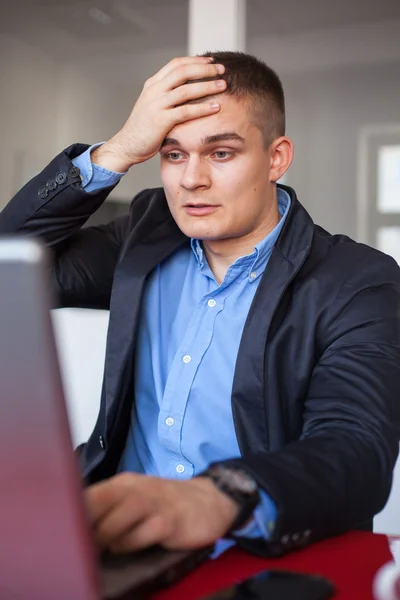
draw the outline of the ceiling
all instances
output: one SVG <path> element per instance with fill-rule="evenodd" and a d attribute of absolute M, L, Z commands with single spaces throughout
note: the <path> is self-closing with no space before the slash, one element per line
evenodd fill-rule
<path fill-rule="evenodd" d="M 72 60 L 81 58 L 83 54 L 93 56 L 138 52 L 142 53 L 171 48 L 186 48 L 187 42 L 188 0 L 13 0 L 0 5 L 0 33 L 18 37 L 28 43 L 51 52 L 56 57 L 68 58 Z M 321 30 L 328 30 L 361 23 L 368 23 L 385 20 L 400 19 L 400 0 L 334 0 L 281 0 L 274 2 L 259 0 L 247 0 L 247 37 L 251 40 L 271 36 L 286 36 Z"/>

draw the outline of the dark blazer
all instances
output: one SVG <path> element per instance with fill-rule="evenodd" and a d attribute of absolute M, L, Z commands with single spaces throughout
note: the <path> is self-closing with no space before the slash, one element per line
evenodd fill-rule
<path fill-rule="evenodd" d="M 400 270 L 392 258 L 341 235 L 332 235 L 315 225 L 291 188 L 284 187 L 291 197 L 291 209 L 250 308 L 241 340 L 232 390 L 233 416 L 242 459 L 232 461 L 248 469 L 279 507 L 277 524 L 270 543 L 257 549 L 274 555 L 359 525 L 382 509 L 388 497 L 398 447 L 400 416 Z M 188 241 L 171 217 L 162 188 L 140 192 L 132 202 L 129 215 L 120 217 L 107 225 L 81 229 L 87 219 L 103 202 L 111 188 L 88 194 L 81 188 L 79 174 L 70 161 L 88 147 L 76 144 L 59 155 L 12 199 L 0 215 L 0 233 L 16 232 L 41 237 L 54 253 L 53 282 L 59 305 L 111 309 L 104 380 L 99 417 L 93 433 L 81 453 L 82 468 L 89 483 L 114 475 L 125 442 L 134 395 L 133 360 L 141 300 L 146 278 L 156 265 Z M 256 543 L 248 546 L 257 551 Z"/>

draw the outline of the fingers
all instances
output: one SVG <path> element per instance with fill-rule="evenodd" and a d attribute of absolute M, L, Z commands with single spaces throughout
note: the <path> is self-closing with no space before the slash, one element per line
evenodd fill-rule
<path fill-rule="evenodd" d="M 146 83 L 155 83 L 161 80 L 168 75 L 174 70 L 184 65 L 204 64 L 210 64 L 213 59 L 209 57 L 190 56 L 188 57 L 182 57 L 174 58 L 160 69 L 155 75 L 148 79 Z"/>
<path fill-rule="evenodd" d="M 101 482 L 90 486 L 84 490 L 84 499 L 86 506 L 90 523 L 94 525 L 100 521 L 117 505 L 121 503 L 124 499 L 132 490 L 144 476 L 131 473 L 123 473 Z"/>
<path fill-rule="evenodd" d="M 225 69 L 224 65 L 210 63 L 206 64 L 185 64 L 178 67 L 172 71 L 161 80 L 157 84 L 163 87 L 164 90 L 173 90 L 189 81 L 214 77 L 219 77 L 224 73 Z"/>
<path fill-rule="evenodd" d="M 221 80 L 220 76 L 224 71 L 224 66 L 215 64 L 207 57 L 186 57 L 172 60 L 155 75 L 146 82 L 142 92 L 135 105 L 129 118 L 121 130 L 109 141 L 108 152 L 102 151 L 103 164 L 107 169 L 107 164 L 121 165 L 120 170 L 126 171 L 132 166 L 150 159 L 158 152 L 166 135 L 175 125 L 191 119 L 195 119 L 215 113 L 220 110 L 219 103 L 209 99 L 198 106 L 183 108 L 178 105 L 198 99 L 215 95 L 226 90 L 226 83 Z M 219 78 L 220 82 L 203 80 Z"/>
<path fill-rule="evenodd" d="M 94 536 L 99 549 L 110 549 L 115 552 L 125 552 L 158 544 L 173 549 L 179 549 L 201 547 L 213 542 L 224 534 L 234 520 L 238 510 L 236 504 L 214 486 L 211 481 L 205 478 L 180 482 L 133 474 L 118 475 L 103 483 L 93 486 L 86 491 L 86 501 L 90 510 Z M 190 108 L 197 108 L 203 105 L 194 105 Z"/>
<path fill-rule="evenodd" d="M 147 515 L 149 511 L 149 503 L 144 501 L 142 496 L 138 494 L 132 495 L 127 496 L 97 523 L 95 531 L 95 537 L 97 545 L 103 549 L 112 547 L 114 542 L 120 538 L 124 539 L 129 531 L 130 533 Z"/>
<path fill-rule="evenodd" d="M 106 481 L 91 486 L 85 490 L 85 500 L 96 543 L 100 549 L 112 548 L 114 544 L 118 542 L 121 548 L 127 549 L 126 543 L 132 538 L 136 539 L 136 529 L 139 528 L 139 533 L 136 543 L 139 547 L 157 542 L 161 531 L 158 521 L 162 519 L 154 514 L 155 506 L 153 499 L 159 496 L 158 490 L 159 480 L 145 476 L 130 473 L 118 475 Z M 141 522 L 151 521 L 154 517 L 154 522 L 149 531 L 141 526 Z"/>
<path fill-rule="evenodd" d="M 185 104 L 181 106 L 175 108 L 170 111 L 173 115 L 175 123 L 182 123 L 187 121 L 196 119 L 211 115 L 211 114 L 216 113 L 220 110 L 220 104 L 215 101 L 206 101 L 196 104 Z"/>
<path fill-rule="evenodd" d="M 145 520 L 139 523 L 134 527 L 129 530 L 125 530 L 121 536 L 113 541 L 109 546 L 112 551 L 116 553 L 122 553 L 137 550 L 158 544 L 160 544 L 171 535 L 171 527 L 161 515 L 156 514 Z"/>
<path fill-rule="evenodd" d="M 99 521 L 104 518 L 107 513 L 113 508 L 118 501 L 119 495 L 119 491 L 113 484 L 113 479 L 89 486 L 84 492 L 84 499 L 90 524 L 94 525 Z"/>
<path fill-rule="evenodd" d="M 171 107 L 186 103 L 193 100 L 215 95 L 224 91 L 227 86 L 226 81 L 219 79 L 218 80 L 206 82 L 185 84 L 172 91 L 168 97 Z"/>

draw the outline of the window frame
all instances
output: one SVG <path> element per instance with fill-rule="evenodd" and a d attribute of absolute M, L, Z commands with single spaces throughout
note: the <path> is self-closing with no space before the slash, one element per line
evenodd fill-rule
<path fill-rule="evenodd" d="M 378 167 L 379 149 L 383 146 L 393 145 L 400 146 L 400 123 L 368 126 L 362 129 L 359 136 L 358 145 L 357 202 L 357 240 L 377 248 L 378 240 L 378 231 L 383 227 L 400 227 L 400 207 L 398 212 L 378 212 Z"/>

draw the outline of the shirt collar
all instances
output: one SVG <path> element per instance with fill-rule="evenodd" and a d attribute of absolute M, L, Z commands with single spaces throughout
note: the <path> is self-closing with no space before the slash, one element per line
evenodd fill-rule
<path fill-rule="evenodd" d="M 248 277 L 250 282 L 255 281 L 264 271 L 270 256 L 281 231 L 289 211 L 291 201 L 288 193 L 281 188 L 277 188 L 277 192 L 278 210 L 281 216 L 279 223 L 275 227 L 267 236 L 256 245 L 253 252 L 236 260 L 231 267 L 243 269 L 248 269 Z M 191 238 L 191 247 L 199 267 L 201 269 L 203 268 L 206 260 L 200 239 Z"/>
<path fill-rule="evenodd" d="M 204 252 L 201 243 L 201 241 L 197 239 L 191 238 L 191 247 L 194 254 L 197 262 L 201 269 L 204 265 Z"/>

